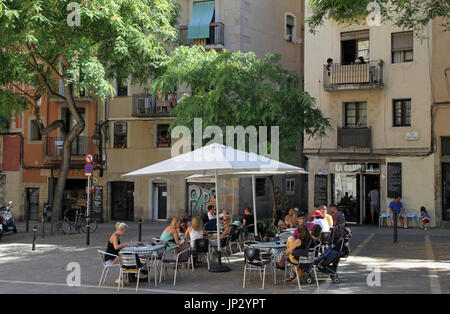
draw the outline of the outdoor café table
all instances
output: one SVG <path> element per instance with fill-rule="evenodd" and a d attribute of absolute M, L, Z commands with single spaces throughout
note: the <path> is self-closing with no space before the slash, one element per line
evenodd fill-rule
<path fill-rule="evenodd" d="M 141 258 L 146 258 L 150 259 L 151 256 L 155 257 L 155 263 L 157 254 L 163 250 L 167 246 L 164 244 L 157 244 L 155 245 L 138 246 L 130 247 L 126 247 L 121 250 L 124 252 L 130 253 L 134 253 L 136 254 Z M 155 288 L 157 285 L 157 268 L 155 264 L 154 264 L 155 284 Z M 148 276 L 150 275 L 149 273 Z"/>
<path fill-rule="evenodd" d="M 278 243 L 274 242 L 263 242 L 259 243 L 256 243 L 248 245 L 250 246 L 257 249 L 267 250 L 271 250 L 273 254 L 273 259 L 272 259 L 274 274 L 274 282 L 275 286 L 277 284 L 276 279 L 276 269 L 277 269 L 275 264 L 280 261 L 286 249 L 286 243 L 282 242 Z"/>

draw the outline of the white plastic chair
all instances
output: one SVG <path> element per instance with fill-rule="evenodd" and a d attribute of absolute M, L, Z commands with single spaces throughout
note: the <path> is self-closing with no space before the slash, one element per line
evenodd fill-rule
<path fill-rule="evenodd" d="M 120 267 L 120 265 L 118 264 L 109 264 L 105 262 L 105 258 L 106 256 L 110 256 L 116 258 L 119 256 L 115 255 L 99 250 L 98 251 L 99 255 L 101 259 L 101 261 L 103 268 L 100 280 L 98 286 L 99 289 L 103 283 L 104 284 L 105 282 L 110 269 L 114 267 Z"/>

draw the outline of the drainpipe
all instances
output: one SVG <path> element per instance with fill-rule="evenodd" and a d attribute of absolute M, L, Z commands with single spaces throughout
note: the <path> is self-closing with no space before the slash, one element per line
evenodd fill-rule
<path fill-rule="evenodd" d="M 28 166 L 24 164 L 23 155 L 24 157 L 24 137 L 22 132 L 11 132 L 5 131 L 7 132 L 1 131 L 0 130 L 0 135 L 3 136 L 19 136 L 20 138 L 20 165 L 22 169 L 53 169 L 53 167 L 51 166 Z"/>

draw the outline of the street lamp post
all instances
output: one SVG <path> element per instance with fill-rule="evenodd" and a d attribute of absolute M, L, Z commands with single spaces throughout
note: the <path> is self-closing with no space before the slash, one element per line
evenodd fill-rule
<path fill-rule="evenodd" d="M 95 132 L 92 138 L 93 140 L 94 145 L 98 147 L 100 167 L 99 177 L 103 177 L 103 136 L 102 131 L 105 132 L 104 128 L 105 128 L 108 122 L 109 121 L 103 121 L 105 122 L 95 123 L 96 127 Z"/>

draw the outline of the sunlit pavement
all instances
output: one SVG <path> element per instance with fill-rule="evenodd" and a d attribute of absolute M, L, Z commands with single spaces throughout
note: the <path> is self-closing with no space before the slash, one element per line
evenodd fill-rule
<path fill-rule="evenodd" d="M 261 290 L 261 282 L 258 274 L 254 273 L 251 282 L 247 282 L 246 288 L 242 288 L 243 266 L 242 253 L 236 253 L 231 259 L 231 273 L 209 273 L 205 265 L 194 270 L 181 269 L 176 287 L 173 286 L 173 272 L 169 269 L 169 275 L 155 288 L 152 274 L 150 287 L 146 279 L 141 281 L 139 293 L 249 293 L 253 294 L 268 293 L 300 293 L 304 294 L 319 293 L 450 293 L 450 249 L 449 242 L 450 230 L 442 229 L 433 229 L 425 232 L 417 229 L 399 230 L 398 243 L 393 243 L 392 229 L 352 226 L 353 236 L 351 241 L 352 255 L 339 266 L 341 284 L 333 284 L 327 276 L 319 274 L 319 290 L 315 284 L 302 286 L 302 291 L 298 290 L 296 280 L 283 286 L 283 272 L 278 271 L 278 285 L 274 286 L 270 270 L 267 274 L 265 289 Z M 32 251 L 33 232 L 25 233 L 25 227 L 22 223 L 17 234 L 7 234 L 0 241 L 0 293 L 135 293 L 135 282 L 117 292 L 114 282 L 118 274 L 117 270 L 111 271 L 104 287 L 98 289 L 97 285 L 102 269 L 97 251 L 106 247 L 107 239 L 114 229 L 112 224 L 99 225 L 97 232 L 91 235 L 91 245 L 86 247 L 86 234 L 52 237 L 46 235 L 42 239 L 39 223 L 36 250 Z M 67 285 L 68 264 L 74 262 L 79 263 L 81 271 L 81 287 L 71 287 Z M 160 234 L 165 225 L 161 223 L 143 224 L 143 241 L 149 241 Z M 122 242 L 137 240 L 137 223 L 131 223 L 127 235 L 123 237 Z M 31 231 L 34 224 L 30 224 Z"/>

